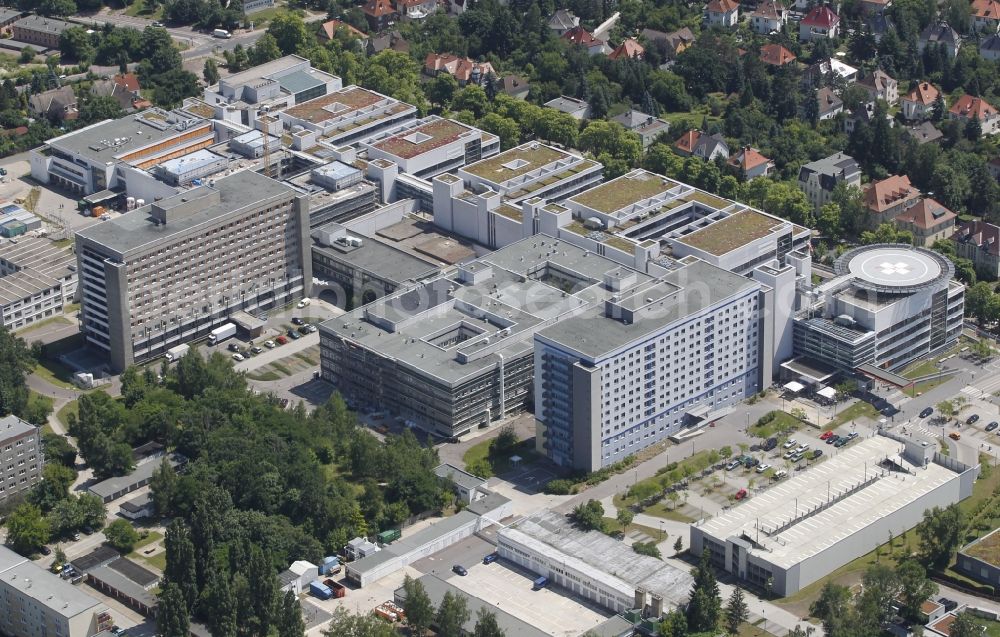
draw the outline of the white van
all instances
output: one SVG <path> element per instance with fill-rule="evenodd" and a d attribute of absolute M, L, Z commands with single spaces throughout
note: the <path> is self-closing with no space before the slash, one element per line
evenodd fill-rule
<path fill-rule="evenodd" d="M 228 39 L 232 37 L 231 33 L 226 30 L 222 29 L 215 29 L 212 34 L 215 38 Z"/>

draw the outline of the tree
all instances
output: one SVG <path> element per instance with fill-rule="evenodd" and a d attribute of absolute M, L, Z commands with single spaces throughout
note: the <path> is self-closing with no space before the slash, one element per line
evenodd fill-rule
<path fill-rule="evenodd" d="M 616 517 L 617 521 L 621 524 L 623 530 L 626 530 L 627 528 L 632 522 L 634 518 L 634 513 L 628 508 L 624 506 L 618 509 Z"/>
<path fill-rule="evenodd" d="M 425 85 L 425 90 L 427 97 L 432 104 L 436 104 L 443 107 L 449 107 L 459 88 L 457 80 L 449 73 L 443 71 Z"/>
<path fill-rule="evenodd" d="M 109 96 L 98 96 L 94 97 L 90 97 L 81 103 L 79 117 L 81 123 L 88 124 L 109 119 L 118 119 L 124 116 L 124 112 L 117 100 Z"/>
<path fill-rule="evenodd" d="M 739 632 L 739 627 L 749 619 L 749 609 L 747 604 L 741 587 L 736 585 L 730 597 L 725 610 L 726 620 L 726 628 L 730 634 L 735 635 Z"/>
<path fill-rule="evenodd" d="M 279 611 L 276 618 L 277 622 L 277 633 L 278 637 L 303 637 L 305 630 L 305 624 L 302 617 L 302 611 L 301 606 L 293 591 L 289 590 L 282 597 Z"/>
<path fill-rule="evenodd" d="M 18 58 L 18 62 L 23 65 L 30 64 L 34 59 L 36 55 L 36 51 L 31 46 L 27 46 L 22 49 L 20 54 Z"/>
<path fill-rule="evenodd" d="M 920 618 L 920 607 L 923 602 L 938 591 L 938 586 L 927 577 L 926 571 L 920 563 L 913 559 L 905 559 L 896 569 L 896 576 L 899 582 L 899 598 L 901 602 L 901 615 L 915 621 Z"/>
<path fill-rule="evenodd" d="M 678 536 L 673 546 L 675 553 L 680 553 L 683 549 L 683 542 L 682 537 Z"/>
<path fill-rule="evenodd" d="M 980 637 L 985 632 L 985 628 L 970 612 L 963 612 L 958 614 L 949 627 L 949 631 L 950 637 Z"/>
<path fill-rule="evenodd" d="M 587 503 L 578 505 L 572 511 L 571 516 L 574 522 L 579 526 L 585 530 L 599 530 L 603 529 L 604 508 L 600 501 L 591 498 Z"/>
<path fill-rule="evenodd" d="M 248 49 L 249 62 L 253 66 L 261 65 L 281 57 L 282 51 L 275 37 L 269 33 L 265 33 L 255 44 Z"/>
<path fill-rule="evenodd" d="M 922 561 L 934 570 L 942 570 L 948 565 L 954 552 L 960 545 L 963 539 L 964 517 L 960 508 L 953 504 L 943 509 L 938 507 L 925 511 L 923 519 L 916 527 L 916 532 L 919 539 L 919 553 Z"/>
<path fill-rule="evenodd" d="M 104 531 L 108 544 L 123 554 L 131 553 L 135 545 L 139 540 L 139 534 L 127 520 L 121 519 L 117 519 L 110 523 Z"/>
<path fill-rule="evenodd" d="M 633 551 L 638 554 L 661 559 L 662 557 L 655 541 L 650 541 L 646 542 L 634 542 L 632 545 Z"/>
<path fill-rule="evenodd" d="M 818 597 L 810 607 L 810 614 L 821 620 L 827 635 L 832 635 L 834 626 L 838 619 L 846 615 L 850 604 L 851 596 L 850 590 L 846 587 L 827 581 Z"/>
<path fill-rule="evenodd" d="M 63 32 L 60 36 L 60 41 L 59 46 L 62 59 L 68 61 L 72 60 L 80 64 L 87 65 L 94 59 L 96 52 L 91 35 L 82 27 L 72 27 Z M 34 51 L 32 51 L 30 56 L 34 57 Z M 32 61 L 29 58 L 27 62 Z"/>
<path fill-rule="evenodd" d="M 521 132 L 521 128 L 515 120 L 495 113 L 488 113 L 478 122 L 479 128 L 496 135 L 500 138 L 501 149 L 506 150 L 515 146 L 520 142 Z"/>
<path fill-rule="evenodd" d="M 73 0 L 41 0 L 37 6 L 37 9 L 40 14 L 47 16 L 54 16 L 58 17 L 65 16 L 69 16 L 77 13 L 77 3 Z"/>
<path fill-rule="evenodd" d="M 286 55 L 295 53 L 306 46 L 310 40 L 310 35 L 301 17 L 292 13 L 282 13 L 273 18 L 266 32 L 272 36 L 281 52 Z"/>
<path fill-rule="evenodd" d="M 69 495 L 69 489 L 76 476 L 76 472 L 62 464 L 54 463 L 48 463 L 43 466 L 42 474 L 43 480 L 34 487 L 31 494 L 31 501 L 36 504 L 44 511 L 49 511 L 60 501 L 66 499 Z"/>
<path fill-rule="evenodd" d="M 658 637 L 685 637 L 688 633 L 688 629 L 686 617 L 681 610 L 674 610 L 669 612 L 657 626 L 657 633 Z"/>
<path fill-rule="evenodd" d="M 434 618 L 434 607 L 422 583 L 406 575 L 403 585 L 405 596 L 405 600 L 403 606 L 407 622 L 411 629 L 411 633 L 418 636 L 422 636 L 430 626 Z"/>
<path fill-rule="evenodd" d="M 460 596 L 454 595 L 449 591 L 445 593 L 437 612 L 436 622 L 438 629 L 438 636 L 443 637 L 460 637 L 462 633 L 462 626 L 470 617 L 465 598 Z"/>
<path fill-rule="evenodd" d="M 151 498 L 156 511 L 160 516 L 167 515 L 173 511 L 172 502 L 178 487 L 178 477 L 173 467 L 165 456 L 158 469 L 154 470 L 150 485 Z"/>
<path fill-rule="evenodd" d="M 167 528 L 164 540 L 166 552 L 166 567 L 164 571 L 164 579 L 177 587 L 185 602 L 185 608 L 188 612 L 193 608 L 198 596 L 196 576 L 195 553 L 188 526 L 176 517 Z"/>
<path fill-rule="evenodd" d="M 16 336 L 5 327 L 0 327 L 0 416 L 11 414 L 17 415 L 22 414 L 28 403 L 29 395 L 28 389 L 25 383 L 25 377 L 34 369 L 35 359 L 23 339 Z"/>
<path fill-rule="evenodd" d="M 341 606 L 336 608 L 324 634 L 327 637 L 399 637 L 396 628 L 370 613 L 359 615 L 352 614 L 345 608 Z"/>
<path fill-rule="evenodd" d="M 473 637 L 506 637 L 506 633 L 500 628 L 494 613 L 487 611 L 485 607 L 481 607 L 477 613 L 477 622 L 474 629 Z"/>
<path fill-rule="evenodd" d="M 206 83 L 211 86 L 218 83 L 220 79 L 217 63 L 214 59 L 209 58 L 205 60 L 203 71 L 203 77 Z"/>
<path fill-rule="evenodd" d="M 175 583 L 170 582 L 165 585 L 160 594 L 157 610 L 157 637 L 188 637 L 190 633 L 190 616 L 184 594 Z"/>
<path fill-rule="evenodd" d="M 694 573 L 694 584 L 690 601 L 687 610 L 687 622 L 689 629 L 693 632 L 706 632 L 715 630 L 718 625 L 721 607 L 721 601 L 718 585 L 710 561 L 710 554 L 707 548 L 703 552 L 698 566 Z"/>
<path fill-rule="evenodd" d="M 958 412 L 953 401 L 949 400 L 945 400 L 938 403 L 936 406 L 937 411 L 947 420 L 952 418 L 957 415 Z"/>
<path fill-rule="evenodd" d="M 6 520 L 7 532 L 7 541 L 13 550 L 24 555 L 29 555 L 40 549 L 50 538 L 50 527 L 38 506 L 26 503 L 19 506 L 12 511 Z"/>

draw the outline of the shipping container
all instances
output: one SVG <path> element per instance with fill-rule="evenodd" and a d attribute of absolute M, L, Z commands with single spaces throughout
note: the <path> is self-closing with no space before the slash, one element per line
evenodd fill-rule
<path fill-rule="evenodd" d="M 319 568 L 319 575 L 328 575 L 334 573 L 338 573 L 341 569 L 339 558 L 335 556 L 325 557 Z"/>
<path fill-rule="evenodd" d="M 332 579 L 325 579 L 323 583 L 331 592 L 333 597 L 338 598 L 342 598 L 346 596 L 347 589 L 344 585 Z"/>
<path fill-rule="evenodd" d="M 398 540 L 401 536 L 401 531 L 398 529 L 389 529 L 378 534 L 377 536 L 379 543 L 383 544 L 383 545 L 392 543 L 393 541 Z"/>
<path fill-rule="evenodd" d="M 310 594 L 322 600 L 328 600 L 335 596 L 332 589 L 319 580 L 315 580 L 310 583 L 309 588 Z"/>

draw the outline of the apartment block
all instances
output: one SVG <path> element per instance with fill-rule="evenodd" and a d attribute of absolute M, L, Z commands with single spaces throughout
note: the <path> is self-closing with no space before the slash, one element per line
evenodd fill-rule
<path fill-rule="evenodd" d="M 64 304 L 72 301 L 75 297 L 77 286 L 76 257 L 71 249 L 59 247 L 47 239 L 23 237 L 14 242 L 0 241 L 0 325 L 12 330 L 16 330 L 62 313 Z"/>
<path fill-rule="evenodd" d="M 41 480 L 42 469 L 44 462 L 44 455 L 42 451 L 39 428 L 12 415 L 0 418 L 0 504 L 12 496 L 25 493 Z"/>
<path fill-rule="evenodd" d="M 276 308 L 309 294 L 312 276 L 309 248 L 309 199 L 287 185 L 250 171 L 241 171 L 202 186 L 142 207 L 77 233 L 76 240 L 82 304 L 81 328 L 89 345 L 106 354 L 115 372 L 131 364 L 152 359 L 177 344 L 207 336 L 212 329 L 226 322 L 233 312 Z"/>
<path fill-rule="evenodd" d="M 37 15 L 30 15 L 12 23 L 12 38 L 17 41 L 45 49 L 59 49 L 61 34 L 75 25 L 68 22 L 48 17 Z"/>

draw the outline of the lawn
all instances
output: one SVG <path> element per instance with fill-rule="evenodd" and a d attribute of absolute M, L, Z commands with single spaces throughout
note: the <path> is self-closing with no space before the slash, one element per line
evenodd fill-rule
<path fill-rule="evenodd" d="M 940 371 L 934 361 L 924 360 L 915 363 L 909 366 L 903 371 L 901 375 L 909 379 L 914 379 L 936 373 Z"/>
<path fill-rule="evenodd" d="M 604 531 L 609 535 L 613 535 L 618 532 L 623 530 L 627 534 L 633 531 L 637 530 L 642 532 L 658 543 L 666 540 L 668 536 L 663 530 L 636 523 L 631 524 L 624 530 L 617 518 L 603 517 L 604 527 Z"/>
<path fill-rule="evenodd" d="M 737 637 L 775 637 L 771 632 L 764 630 L 763 626 L 766 624 L 766 620 L 761 620 L 759 624 L 743 623 L 739 628 Z"/>
<path fill-rule="evenodd" d="M 761 425 L 760 420 L 750 427 L 749 433 L 754 436 L 765 439 L 777 435 L 788 434 L 798 429 L 802 426 L 802 422 L 787 412 L 779 411 L 774 411 L 775 418 Z"/>
<path fill-rule="evenodd" d="M 56 324 L 63 325 L 71 325 L 72 321 L 63 316 L 54 316 L 33 324 L 19 331 L 18 335 L 22 337 L 41 328 Z"/>
<path fill-rule="evenodd" d="M 46 411 L 52 412 L 53 402 L 52 398 L 38 393 L 32 390 L 29 390 L 29 401 L 28 399 L 29 409 L 32 413 L 36 413 L 34 407 L 37 404 L 47 405 Z"/>
<path fill-rule="evenodd" d="M 833 429 L 841 425 L 852 421 L 864 417 L 877 421 L 880 416 L 878 411 L 869 403 L 862 401 L 857 401 L 856 403 L 842 410 L 828 423 L 827 428 Z"/>
<path fill-rule="evenodd" d="M 162 534 L 156 531 L 149 531 L 147 537 L 141 540 L 135 544 L 133 554 L 138 553 L 143 548 L 163 538 Z"/>
<path fill-rule="evenodd" d="M 147 556 L 138 553 L 134 553 L 130 555 L 131 558 L 141 560 L 145 562 L 156 569 L 160 572 L 164 572 L 166 568 L 166 551 L 161 551 L 155 554 Z"/>
<path fill-rule="evenodd" d="M 668 486 L 681 480 L 687 476 L 692 476 L 720 459 L 716 450 L 703 450 L 678 463 L 673 463 L 664 467 L 655 475 L 640 481 L 630 488 L 627 495 L 615 494 L 613 501 L 615 506 L 619 508 L 632 505 L 663 490 Z"/>
<path fill-rule="evenodd" d="M 78 400 L 74 399 L 65 405 L 57 412 L 56 417 L 63 425 L 68 427 L 68 418 L 69 414 L 78 415 Z"/>
<path fill-rule="evenodd" d="M 463 460 L 466 470 L 476 474 L 478 470 L 478 475 L 486 472 L 487 467 L 492 468 L 492 475 L 501 474 L 510 468 L 509 458 L 514 455 L 518 455 L 522 458 L 521 467 L 536 460 L 533 439 L 522 440 L 508 453 L 501 457 L 490 457 L 490 443 L 496 438 L 490 438 L 477 443 L 468 449 L 463 456 Z M 487 478 L 491 476 L 480 475 L 480 477 Z M 474 472 L 470 467 L 477 469 Z"/>
<path fill-rule="evenodd" d="M 55 386 L 67 389 L 77 389 L 70 381 L 73 373 L 70 368 L 58 361 L 49 359 L 44 359 L 35 365 L 34 373 L 49 383 Z"/>
<path fill-rule="evenodd" d="M 675 509 L 668 500 L 663 500 L 643 510 L 643 513 L 649 515 L 660 518 L 686 523 L 690 523 L 695 521 L 695 519 L 680 512 Z"/>
<path fill-rule="evenodd" d="M 272 381 L 279 380 L 282 376 L 276 372 L 272 371 L 268 371 L 260 373 L 251 372 L 247 373 L 247 377 L 253 380 L 262 381 Z"/>
<path fill-rule="evenodd" d="M 136 0 L 125 9 L 125 14 L 132 17 L 140 17 L 153 20 L 158 20 L 162 17 L 163 11 L 163 6 L 162 2 L 151 9 L 147 9 L 145 0 Z"/>

